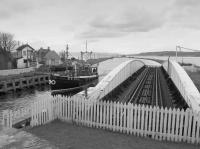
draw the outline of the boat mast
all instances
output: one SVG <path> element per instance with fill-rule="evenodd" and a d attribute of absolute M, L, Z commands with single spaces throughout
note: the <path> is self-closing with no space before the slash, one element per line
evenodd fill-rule
<path fill-rule="evenodd" d="M 85 52 L 82 52 L 81 50 L 81 60 L 83 60 L 83 56 L 85 55 L 86 57 L 86 61 L 89 59 L 93 58 L 92 57 L 93 52 L 91 51 L 92 52 L 88 52 L 88 51 L 87 47 L 88 49 L 87 41 L 86 39 L 86 43 Z"/>
<path fill-rule="evenodd" d="M 68 59 L 69 53 L 69 48 L 67 43 L 66 50 L 66 59 Z"/>
<path fill-rule="evenodd" d="M 87 39 L 86 41 L 86 54 L 87 52 Z"/>

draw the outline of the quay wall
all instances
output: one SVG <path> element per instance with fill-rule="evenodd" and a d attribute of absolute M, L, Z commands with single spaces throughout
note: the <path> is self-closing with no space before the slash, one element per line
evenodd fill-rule
<path fill-rule="evenodd" d="M 12 69 L 4 70 L 0 70 L 0 76 L 16 75 L 18 74 L 30 72 L 35 70 L 35 68 L 33 67 L 29 67 L 31 68 L 17 69 Z"/>
<path fill-rule="evenodd" d="M 1 81 L 0 82 L 0 91 L 1 93 L 5 93 L 11 90 L 16 91 L 17 89 L 21 89 L 27 87 L 29 87 L 37 85 L 45 84 L 49 83 L 50 75 L 48 74 L 43 74 L 41 75 L 36 75 L 27 77 L 15 78 L 7 80 Z"/>
<path fill-rule="evenodd" d="M 189 107 L 198 112 L 200 112 L 200 94 L 198 90 L 191 79 L 186 72 L 183 67 L 182 67 L 175 61 L 170 60 L 163 63 L 164 70 L 165 69 L 167 71 L 169 76 L 172 80 L 175 85 L 178 89 L 181 94 L 185 100 Z"/>

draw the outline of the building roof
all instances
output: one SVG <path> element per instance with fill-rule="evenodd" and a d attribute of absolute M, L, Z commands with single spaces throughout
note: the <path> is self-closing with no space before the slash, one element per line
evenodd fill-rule
<path fill-rule="evenodd" d="M 60 56 L 54 51 L 50 51 L 43 57 L 46 59 L 53 59 L 51 58 L 55 59 L 60 60 Z"/>
<path fill-rule="evenodd" d="M 20 46 L 16 49 L 16 51 L 20 51 L 27 47 L 28 47 L 33 50 L 36 50 L 34 49 L 30 46 L 31 45 L 25 44 Z"/>

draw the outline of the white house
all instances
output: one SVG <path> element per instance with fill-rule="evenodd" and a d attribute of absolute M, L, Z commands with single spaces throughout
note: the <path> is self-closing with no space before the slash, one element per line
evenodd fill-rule
<path fill-rule="evenodd" d="M 26 44 L 21 46 L 16 49 L 17 53 L 16 55 L 17 61 L 17 68 L 26 68 L 30 67 L 35 66 L 37 65 L 36 60 L 35 50 L 34 50 L 30 45 Z"/>

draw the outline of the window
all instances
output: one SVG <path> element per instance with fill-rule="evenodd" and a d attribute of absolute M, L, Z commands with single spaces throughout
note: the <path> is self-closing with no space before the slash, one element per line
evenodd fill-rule
<path fill-rule="evenodd" d="M 23 56 L 26 56 L 26 51 L 23 51 Z"/>

